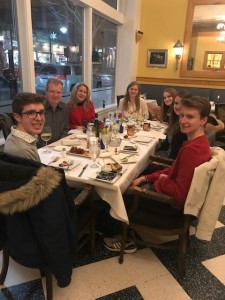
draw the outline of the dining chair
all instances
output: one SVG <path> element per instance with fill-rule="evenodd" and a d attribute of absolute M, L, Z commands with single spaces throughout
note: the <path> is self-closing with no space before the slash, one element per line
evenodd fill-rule
<path fill-rule="evenodd" d="M 224 200 L 225 192 L 221 187 L 223 184 L 223 179 L 225 175 L 225 157 L 224 150 L 220 148 L 216 148 L 210 161 L 203 164 L 196 168 L 185 204 L 183 213 L 175 217 L 167 216 L 159 214 L 153 214 L 145 209 L 140 205 L 143 199 L 165 203 L 172 205 L 174 200 L 173 198 L 164 194 L 150 191 L 144 188 L 135 186 L 128 190 L 129 194 L 133 195 L 132 205 L 128 211 L 129 224 L 122 223 L 121 251 L 120 252 L 119 263 L 123 263 L 125 242 L 128 241 L 154 248 L 170 249 L 172 248 L 177 250 L 178 271 L 181 276 L 185 276 L 185 257 L 189 240 L 189 230 L 191 225 L 195 225 L 196 231 L 195 236 L 202 240 L 211 240 L 214 228 Z M 171 237 L 178 236 L 178 239 L 169 242 L 159 243 L 142 238 L 143 234 L 149 237 Z M 136 234 L 131 236 L 127 234 L 128 230 L 133 230 Z"/>
<path fill-rule="evenodd" d="M 119 95 L 115 96 L 117 97 L 117 109 L 119 106 L 120 99 L 124 98 L 124 95 Z"/>
<path fill-rule="evenodd" d="M 11 113 L 1 113 L 0 116 L 0 130 L 2 130 L 4 138 L 6 139 L 9 134 L 10 134 L 11 130 L 11 126 L 15 125 L 15 121 L 13 117 L 13 114 Z"/>
<path fill-rule="evenodd" d="M 225 103 L 215 103 L 215 113 L 218 119 L 222 121 L 225 125 Z M 222 130 L 216 133 L 216 145 L 218 145 L 224 149 L 225 149 L 225 129 Z"/>

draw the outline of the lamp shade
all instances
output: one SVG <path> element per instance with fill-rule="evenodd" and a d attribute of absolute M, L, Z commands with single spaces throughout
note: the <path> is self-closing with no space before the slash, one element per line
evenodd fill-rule
<path fill-rule="evenodd" d="M 181 41 L 179 40 L 177 40 L 177 41 L 174 46 L 173 45 L 174 51 L 176 56 L 181 56 L 181 55 L 183 51 L 184 46 L 183 45 Z"/>

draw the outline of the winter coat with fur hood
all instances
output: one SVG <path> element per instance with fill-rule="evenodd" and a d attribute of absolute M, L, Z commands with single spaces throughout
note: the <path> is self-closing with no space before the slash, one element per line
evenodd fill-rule
<path fill-rule="evenodd" d="M 48 266 L 56 278 L 58 286 L 63 287 L 68 285 L 71 281 L 73 257 L 76 246 L 75 212 L 65 179 L 64 171 L 45 166 L 40 163 L 30 160 L 9 155 L 4 153 L 0 153 L 0 247 L 4 246 L 6 242 L 12 257 L 22 264 L 29 267 L 37 267 Z"/>

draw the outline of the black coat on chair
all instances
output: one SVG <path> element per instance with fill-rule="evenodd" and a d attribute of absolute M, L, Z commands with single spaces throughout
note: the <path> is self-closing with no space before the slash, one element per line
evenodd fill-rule
<path fill-rule="evenodd" d="M 71 281 L 73 257 L 75 252 L 77 236 L 74 219 L 76 218 L 74 205 L 70 196 L 65 180 L 64 171 L 48 167 L 34 161 L 26 159 L 11 156 L 4 153 L 0 153 L 0 221 L 1 225 L 0 232 L 0 246 L 3 247 L 6 243 L 12 257 L 20 263 L 28 267 L 40 268 L 47 265 L 57 280 L 57 284 L 61 287 L 67 286 Z"/>

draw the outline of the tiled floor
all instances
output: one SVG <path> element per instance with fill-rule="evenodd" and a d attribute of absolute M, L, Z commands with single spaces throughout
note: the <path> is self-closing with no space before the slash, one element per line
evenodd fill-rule
<path fill-rule="evenodd" d="M 135 253 L 125 255 L 124 263 L 121 266 L 118 262 L 117 253 L 113 253 L 105 249 L 102 245 L 101 237 L 97 238 L 95 258 L 90 256 L 88 247 L 82 250 L 75 259 L 73 276 L 71 285 L 64 289 L 58 288 L 54 279 L 54 300 L 138 300 L 144 299 L 149 300 L 184 300 L 188 299 L 199 300 L 225 300 L 225 206 L 224 206 L 219 217 L 212 241 L 205 243 L 197 240 L 192 236 L 191 241 L 186 260 L 186 274 L 184 278 L 180 278 L 177 272 L 176 263 L 176 255 L 174 251 L 144 248 L 140 249 Z M 12 261 L 10 261 L 10 267 L 5 284 L 5 287 L 1 287 L 0 296 L 0 300 L 6 299 L 17 300 L 30 300 L 34 299 L 40 300 L 45 299 L 41 279 L 38 271 L 21 267 Z"/>

